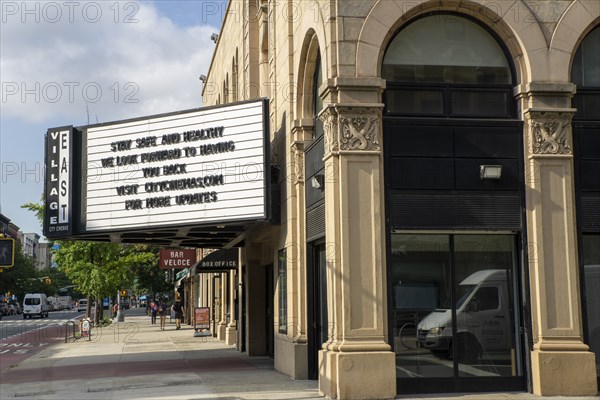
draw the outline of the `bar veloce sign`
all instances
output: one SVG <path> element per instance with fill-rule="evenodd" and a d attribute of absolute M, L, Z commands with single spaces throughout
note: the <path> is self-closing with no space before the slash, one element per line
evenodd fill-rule
<path fill-rule="evenodd" d="M 70 208 L 77 208 L 77 234 L 89 234 L 155 227 L 190 225 L 214 225 L 230 222 L 260 220 L 267 218 L 266 137 L 266 101 L 261 100 L 218 107 L 211 107 L 103 124 L 72 128 L 71 135 L 80 135 L 81 148 L 77 152 L 84 167 L 79 173 L 80 184 L 74 198 L 74 207 L 68 207 L 69 168 L 60 168 L 63 162 L 69 163 L 68 130 L 49 130 L 46 140 L 47 164 L 46 200 L 47 204 L 46 233 L 51 237 L 70 236 L 68 225 Z"/>
<path fill-rule="evenodd" d="M 196 250 L 192 249 L 160 249 L 160 256 L 159 267 L 163 269 L 182 268 L 191 268 L 196 261 Z"/>

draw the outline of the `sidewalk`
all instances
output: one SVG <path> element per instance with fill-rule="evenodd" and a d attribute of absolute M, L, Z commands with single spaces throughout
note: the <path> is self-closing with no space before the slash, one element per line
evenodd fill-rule
<path fill-rule="evenodd" d="M 263 357 L 248 357 L 212 338 L 194 338 L 192 328 L 184 324 L 181 330 L 175 330 L 175 324 L 167 322 L 167 330 L 161 331 L 158 325 L 151 325 L 149 317 L 141 314 L 143 310 L 129 310 L 124 323 L 114 323 L 109 327 L 92 332 L 92 340 L 57 344 L 34 355 L 4 373 L 0 382 L 0 398 L 43 399 L 214 399 L 230 400 L 247 399 L 293 399 L 298 400 L 319 399 L 316 381 L 295 381 L 273 370 L 273 361 Z M 464 400 L 527 400 L 544 398 L 525 393 L 500 394 L 436 395 L 432 396 L 404 395 L 397 398 L 404 399 L 422 398 L 432 400 L 438 399 L 449 400 L 454 398 Z M 566 400 L 567 398 L 552 397 L 553 400 Z"/>

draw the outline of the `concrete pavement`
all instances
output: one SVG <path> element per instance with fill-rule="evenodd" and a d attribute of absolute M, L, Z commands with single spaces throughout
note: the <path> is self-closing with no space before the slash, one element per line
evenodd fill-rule
<path fill-rule="evenodd" d="M 167 323 L 167 330 L 161 331 L 157 325 L 151 325 L 149 317 L 142 315 L 144 310 L 129 310 L 124 323 L 115 323 L 104 329 L 92 331 L 92 340 L 57 344 L 46 348 L 2 372 L 0 376 L 0 398 L 43 399 L 218 399 L 226 400 L 245 399 L 319 399 L 316 381 L 295 381 L 273 370 L 273 361 L 263 357 L 248 357 L 212 338 L 194 338 L 192 328 L 184 325 L 181 330 L 175 330 L 174 323 Z M 543 398 L 524 393 L 502 393 L 469 395 L 399 396 L 400 400 L 418 398 L 433 400 L 441 399 L 482 400 L 530 400 Z M 551 398 L 555 400 L 567 400 L 567 398 Z"/>

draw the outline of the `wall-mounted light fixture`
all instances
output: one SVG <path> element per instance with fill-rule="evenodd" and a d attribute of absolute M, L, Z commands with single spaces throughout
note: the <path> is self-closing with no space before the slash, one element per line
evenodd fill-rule
<path fill-rule="evenodd" d="M 206 83 L 207 77 L 207 76 L 202 74 L 202 75 L 199 76 L 199 80 L 203 82 L 204 83 Z"/>
<path fill-rule="evenodd" d="M 312 188 L 316 189 L 320 189 L 323 190 L 324 188 L 324 175 L 322 174 L 317 174 L 313 176 L 312 176 L 311 180 L 310 180 Z"/>
<path fill-rule="evenodd" d="M 502 172 L 502 165 L 480 165 L 480 179 L 486 179 L 497 180 L 501 178 Z"/>
<path fill-rule="evenodd" d="M 211 35 L 211 39 L 214 43 L 218 43 L 217 42 L 219 38 L 219 34 L 216 33 L 212 33 Z"/>

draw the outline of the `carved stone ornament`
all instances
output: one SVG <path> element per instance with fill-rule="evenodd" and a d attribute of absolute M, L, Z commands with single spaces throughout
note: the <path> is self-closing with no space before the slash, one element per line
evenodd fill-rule
<path fill-rule="evenodd" d="M 340 151 L 381 151 L 380 141 L 381 119 L 381 109 L 376 107 L 356 107 L 336 106 L 325 109 L 320 117 L 322 121 L 325 135 L 325 149 L 326 153 L 336 153 Z"/>
<path fill-rule="evenodd" d="M 372 108 L 350 108 L 339 118 L 340 128 L 340 150 L 356 150 L 379 151 L 381 148 L 379 141 L 380 119 L 380 110 Z"/>
<path fill-rule="evenodd" d="M 531 138 L 533 154 L 550 155 L 559 155 L 572 154 L 572 149 L 569 144 L 569 136 L 570 118 L 562 113 L 541 113 L 538 115 L 531 115 L 531 120 L 532 134 Z"/>
<path fill-rule="evenodd" d="M 295 184 L 304 183 L 304 144 L 301 142 L 293 142 L 291 148 L 292 146 L 292 151 L 294 159 L 294 164 L 293 171 L 289 171 L 295 175 L 292 178 Z"/>
<path fill-rule="evenodd" d="M 321 113 L 319 117 L 323 123 L 324 137 L 324 146 L 325 154 L 334 153 L 338 152 L 339 148 L 338 141 L 338 116 L 333 107 L 328 107 Z"/>

